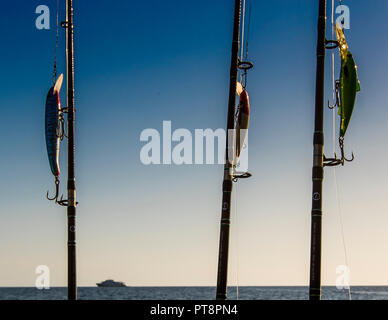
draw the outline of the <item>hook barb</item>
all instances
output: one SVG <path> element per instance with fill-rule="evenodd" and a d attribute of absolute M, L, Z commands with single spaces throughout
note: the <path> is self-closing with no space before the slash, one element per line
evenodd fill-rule
<path fill-rule="evenodd" d="M 335 104 L 331 105 L 329 99 L 328 102 L 328 107 L 329 109 L 333 109 L 340 106 L 340 93 L 339 95 L 340 87 L 340 82 L 341 81 L 337 80 L 335 82 L 335 95 L 336 99 Z"/>

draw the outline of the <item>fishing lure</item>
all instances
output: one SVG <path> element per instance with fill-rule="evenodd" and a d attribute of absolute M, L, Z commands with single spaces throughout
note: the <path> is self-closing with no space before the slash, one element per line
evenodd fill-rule
<path fill-rule="evenodd" d="M 340 99 L 338 104 L 339 108 L 338 113 L 341 117 L 340 124 L 340 137 L 344 137 L 348 127 L 354 108 L 356 98 L 356 94 L 360 89 L 360 85 L 357 74 L 357 68 L 353 56 L 349 50 L 341 25 L 337 22 L 336 27 L 336 34 L 341 57 L 341 69 L 340 78 L 337 84 L 337 92 L 338 90 Z"/>
<path fill-rule="evenodd" d="M 249 101 L 249 97 L 247 92 L 244 88 L 240 94 L 240 98 L 238 110 L 238 114 L 236 124 L 236 161 L 237 163 L 240 156 L 247 136 L 247 131 L 249 126 L 250 106 Z"/>
<path fill-rule="evenodd" d="M 47 194 L 47 197 L 50 200 L 57 200 L 58 192 L 60 169 L 59 162 L 60 140 L 62 140 L 64 135 L 63 126 L 63 114 L 60 101 L 60 95 L 59 95 L 63 80 L 63 74 L 61 74 L 56 81 L 54 86 L 49 89 L 46 99 L 45 110 L 45 132 L 46 146 L 49 163 L 51 171 L 55 178 L 56 188 L 56 194 L 54 198 L 49 198 Z"/>
<path fill-rule="evenodd" d="M 340 78 L 336 82 L 335 88 L 336 96 L 336 103 L 331 107 L 329 102 L 329 108 L 332 109 L 338 106 L 338 115 L 340 115 L 340 124 L 339 143 L 341 154 L 341 158 L 337 158 L 336 154 L 334 154 L 334 158 L 328 158 L 324 157 L 324 165 L 329 166 L 344 165 L 345 161 L 351 162 L 354 158 L 353 153 L 351 159 L 347 159 L 344 154 L 344 139 L 353 111 L 356 99 L 357 92 L 360 91 L 360 85 L 357 74 L 357 68 L 353 56 L 349 50 L 341 25 L 337 22 L 335 27 L 337 40 L 341 58 L 341 67 Z"/>
<path fill-rule="evenodd" d="M 248 133 L 249 122 L 250 114 L 250 108 L 249 97 L 247 91 L 242 86 L 238 81 L 236 91 L 240 97 L 237 112 L 237 116 L 235 124 L 235 153 L 233 165 L 234 172 L 239 165 L 239 159 L 244 148 Z M 248 171 L 241 174 L 236 174 L 236 171 L 233 175 L 233 181 L 236 182 L 240 178 L 249 178 L 251 175 Z"/>

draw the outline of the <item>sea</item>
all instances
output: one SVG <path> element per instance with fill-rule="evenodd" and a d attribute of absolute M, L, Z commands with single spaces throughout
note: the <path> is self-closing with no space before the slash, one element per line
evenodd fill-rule
<path fill-rule="evenodd" d="M 116 288 L 100 287 L 78 287 L 78 299 L 83 300 L 214 300 L 216 292 L 216 287 L 120 287 Z M 233 300 L 308 300 L 308 286 L 283 286 L 279 287 L 271 286 L 266 287 L 262 286 L 245 286 L 241 287 L 228 287 L 228 299 Z M 339 289 L 331 287 L 322 287 L 322 300 L 355 300 L 388 300 L 388 286 L 356 286 L 350 288 L 350 294 L 348 289 Z M 38 289 L 34 287 L 0 287 L 0 300 L 67 300 L 67 287 L 54 287 L 47 289 Z"/>

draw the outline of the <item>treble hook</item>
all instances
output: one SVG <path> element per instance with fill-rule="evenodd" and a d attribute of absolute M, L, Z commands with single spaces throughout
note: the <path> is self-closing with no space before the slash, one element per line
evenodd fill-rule
<path fill-rule="evenodd" d="M 64 137 L 67 138 L 68 138 L 66 134 L 65 125 L 65 120 L 63 114 L 64 113 L 61 113 L 60 118 L 60 130 L 59 137 L 61 141 L 62 141 Z"/>
<path fill-rule="evenodd" d="M 59 184 L 60 182 L 58 178 L 59 177 L 55 177 L 55 188 L 56 186 L 55 196 L 51 198 L 49 196 L 49 191 L 47 191 L 46 198 L 51 201 L 55 200 L 56 203 L 57 201 L 57 200 L 59 192 Z"/>
<path fill-rule="evenodd" d="M 63 199 L 63 195 L 62 194 L 60 200 L 58 200 L 59 190 L 59 185 L 60 181 L 59 181 L 58 177 L 55 177 L 55 188 L 56 186 L 55 196 L 51 198 L 49 196 L 49 191 L 47 191 L 46 198 L 51 201 L 54 201 L 55 199 L 55 203 L 56 203 L 63 206 L 67 206 L 67 200 Z"/>
<path fill-rule="evenodd" d="M 352 151 L 352 155 L 351 159 L 346 158 L 344 152 L 344 137 L 340 136 L 342 137 L 339 137 L 339 141 L 341 153 L 341 160 L 342 158 L 344 162 L 345 161 L 350 162 L 354 160 L 354 155 Z"/>
<path fill-rule="evenodd" d="M 57 137 L 60 138 L 61 142 L 64 138 L 68 138 L 68 136 L 66 134 L 65 124 L 64 113 L 63 109 L 61 109 L 59 115 L 59 124 L 57 128 L 56 133 Z"/>
<path fill-rule="evenodd" d="M 334 109 L 335 107 L 339 107 L 340 105 L 340 96 L 339 94 L 340 82 L 341 81 L 337 80 L 336 79 L 335 86 L 336 101 L 334 105 L 330 105 L 330 101 L 328 99 L 328 108 L 330 109 Z"/>
<path fill-rule="evenodd" d="M 344 137 L 340 136 L 339 139 L 339 143 L 341 154 L 341 158 L 337 158 L 337 156 L 335 152 L 334 154 L 334 158 L 325 158 L 327 157 L 323 156 L 323 165 L 326 166 L 334 166 L 341 165 L 343 166 L 345 162 L 350 162 L 354 160 L 354 155 L 352 151 L 352 155 L 351 159 L 349 159 L 345 157 L 344 146 Z"/>

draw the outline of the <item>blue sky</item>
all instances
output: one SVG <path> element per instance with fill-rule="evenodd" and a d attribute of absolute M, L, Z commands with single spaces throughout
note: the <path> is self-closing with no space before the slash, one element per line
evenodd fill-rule
<path fill-rule="evenodd" d="M 221 165 L 145 166 L 139 161 L 141 131 L 146 128 L 162 129 L 162 120 L 172 120 L 172 128 L 224 128 L 226 123 L 233 10 L 234 1 L 110 1 L 75 1 L 75 52 L 77 197 L 80 203 L 77 210 L 78 277 L 79 285 L 89 286 L 106 278 L 113 278 L 131 285 L 215 285 L 217 263 L 222 174 Z M 254 177 L 237 184 L 237 222 L 233 218 L 229 280 L 234 285 L 238 276 L 240 285 L 308 285 L 312 147 L 318 1 L 300 0 L 253 1 L 248 55 L 256 67 L 249 72 L 248 89 L 251 101 L 251 122 L 249 134 L 249 167 Z M 50 266 L 52 286 L 66 285 L 66 211 L 45 199 L 46 190 L 53 190 L 53 181 L 47 160 L 44 137 L 44 104 L 47 91 L 50 87 L 55 39 L 55 0 L 23 2 L 17 5 L 12 1 L 4 2 L 0 27 L 3 47 L 0 53 L 0 103 L 2 114 L 0 120 L 1 172 L 0 197 L 0 254 L 4 257 L 0 265 L 0 286 L 34 286 L 36 265 Z M 346 152 L 354 151 L 356 160 L 336 170 L 352 284 L 388 284 L 387 267 L 387 215 L 388 174 L 385 164 L 388 153 L 386 139 L 388 135 L 386 39 L 388 4 L 385 0 L 365 1 L 342 1 L 350 7 L 351 22 L 346 34 L 349 46 L 356 60 L 361 87 L 345 142 Z M 327 168 L 324 188 L 323 261 L 323 284 L 335 284 L 335 268 L 344 262 L 333 169 Z M 35 8 L 42 3 L 51 8 L 51 30 L 35 29 Z M 332 113 L 325 109 L 326 153 L 332 152 Z M 65 33 L 61 30 L 58 57 L 58 71 L 65 73 Z M 326 100 L 331 96 L 331 58 L 328 50 L 326 62 Z M 66 185 L 66 143 L 61 149 L 62 191 Z M 64 4 L 61 0 L 60 19 L 65 20 Z M 339 55 L 336 50 L 336 78 L 339 73 Z M 64 85 L 61 103 L 66 104 Z"/>

